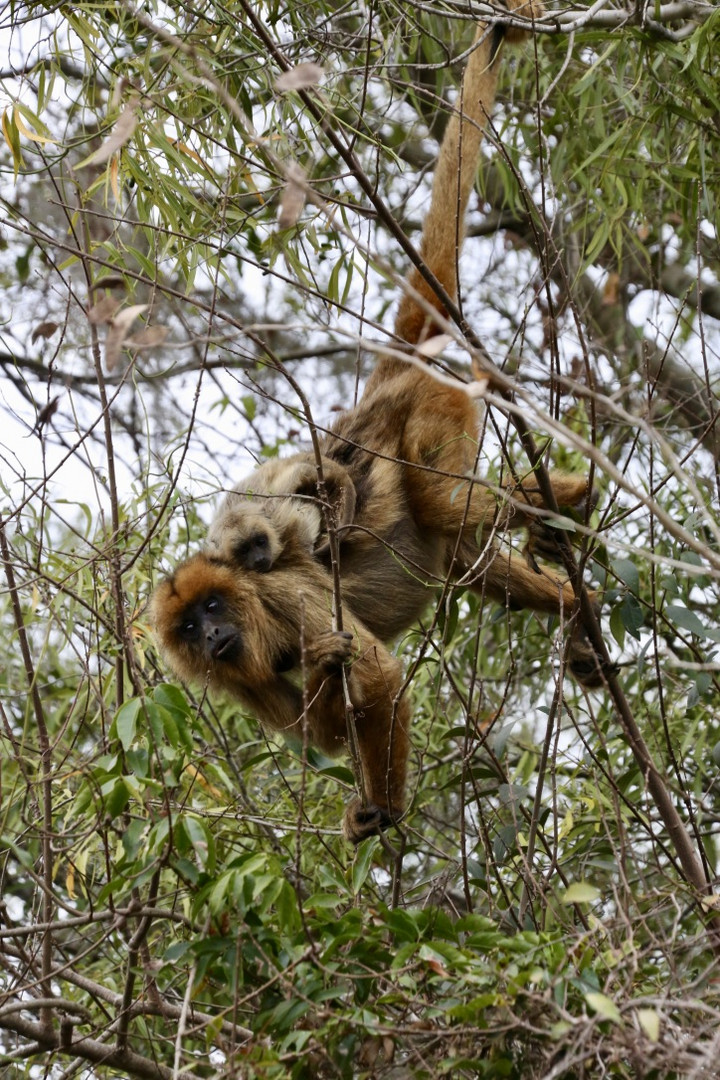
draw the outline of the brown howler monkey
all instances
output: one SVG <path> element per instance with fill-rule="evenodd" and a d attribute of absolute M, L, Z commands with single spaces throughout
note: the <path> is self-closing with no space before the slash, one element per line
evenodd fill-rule
<path fill-rule="evenodd" d="M 464 385 L 438 379 L 425 366 L 386 355 L 380 359 L 357 406 L 341 416 L 320 442 L 321 468 L 329 476 L 338 529 L 342 599 L 346 618 L 358 637 L 360 655 L 351 668 L 354 690 L 362 712 L 373 717 L 361 736 L 364 785 L 371 805 L 366 816 L 357 800 L 346 814 L 346 834 L 356 842 L 400 813 L 408 747 L 406 702 L 395 702 L 400 670 L 382 645 L 414 623 L 430 601 L 429 587 L 450 580 L 513 607 L 568 614 L 575 600 L 571 586 L 550 573 L 539 573 L 494 543 L 497 529 L 533 523 L 544 502 L 532 478 L 495 497 L 474 478 L 478 445 L 478 421 L 475 404 Z M 301 695 L 288 686 L 283 666 L 288 649 L 296 665 L 302 638 L 299 600 L 288 605 L 287 597 L 306 590 L 306 642 L 328 631 L 328 553 L 315 534 L 318 506 L 297 496 L 314 496 L 315 459 L 307 453 L 261 466 L 240 487 L 262 495 L 246 501 L 240 489 L 228 497 L 210 531 L 209 550 L 221 554 L 224 562 L 202 555 L 183 565 L 157 593 L 153 605 L 161 643 L 181 677 L 210 677 L 210 685 L 225 686 L 274 727 L 289 728 L 302 713 Z M 491 29 L 481 24 L 468 61 L 458 107 L 451 117 L 440 152 L 421 249 L 425 263 L 451 298 L 457 296 L 457 254 L 462 238 L 462 221 L 473 182 L 483 127 L 495 98 L 498 49 L 504 36 L 516 38 L 497 24 Z M 311 654 L 312 682 L 324 687 L 308 715 L 310 731 L 324 749 L 341 743 L 345 731 L 337 676 Z M 413 346 L 436 331 L 430 310 L 443 314 L 442 302 L 415 269 L 399 305 L 395 335 Z M 221 572 L 231 617 L 220 631 L 211 620 L 194 639 L 182 639 L 183 613 L 203 604 L 205 575 L 213 584 Z M 575 507 L 588 496 L 586 478 L 552 474 L 552 486 L 559 506 Z M 597 660 L 587 640 L 578 633 L 571 644 L 571 667 L 589 683 L 597 677 Z M 258 522 L 264 515 L 273 531 L 272 550 L 268 557 L 243 546 Z M 506 0 L 509 10 L 535 18 L 543 12 L 539 0 Z M 218 636 L 231 641 L 228 663 Z M 247 574 L 254 567 L 271 573 Z"/>
<path fill-rule="evenodd" d="M 345 810 L 343 832 L 353 844 L 399 819 L 403 812 L 410 715 L 407 700 L 398 696 L 402 680 L 402 666 L 358 620 L 345 615 L 352 632 L 331 631 L 331 581 L 322 567 L 306 549 L 302 539 L 289 527 L 272 574 L 239 573 L 236 565 L 200 552 L 183 563 L 154 592 L 150 614 L 164 656 L 180 678 L 231 693 L 272 729 L 302 735 L 305 721 L 309 740 L 327 754 L 337 755 L 347 746 L 346 715 L 341 670 L 347 664 L 347 685 L 354 712 L 365 801 L 354 797 Z"/>

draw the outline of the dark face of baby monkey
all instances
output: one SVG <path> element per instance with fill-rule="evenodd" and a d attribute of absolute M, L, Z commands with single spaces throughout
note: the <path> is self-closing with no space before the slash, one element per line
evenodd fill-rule
<path fill-rule="evenodd" d="M 283 550 L 284 544 L 276 525 L 270 518 L 252 509 L 252 503 L 235 509 L 227 509 L 223 516 L 223 531 L 215 531 L 209 535 L 207 543 L 208 553 L 224 562 L 233 564 L 246 570 L 267 573 L 275 565 Z"/>

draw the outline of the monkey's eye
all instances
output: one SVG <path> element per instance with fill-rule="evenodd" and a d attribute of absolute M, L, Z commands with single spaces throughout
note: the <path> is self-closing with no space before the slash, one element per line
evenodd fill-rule
<path fill-rule="evenodd" d="M 215 596 L 210 596 L 205 600 L 204 609 L 206 614 L 216 614 L 220 612 L 222 607 L 221 600 Z"/>
<path fill-rule="evenodd" d="M 264 548 L 268 546 L 268 538 L 267 534 L 259 533 L 254 538 L 253 542 L 255 547 L 260 548 Z"/>
<path fill-rule="evenodd" d="M 197 625 L 194 620 L 187 620 L 180 625 L 179 632 L 181 637 L 189 639 L 193 638 L 196 635 Z"/>

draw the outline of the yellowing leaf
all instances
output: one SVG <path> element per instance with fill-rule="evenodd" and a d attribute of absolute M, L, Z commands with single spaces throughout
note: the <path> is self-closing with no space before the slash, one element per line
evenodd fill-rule
<path fill-rule="evenodd" d="M 174 141 L 174 144 L 180 152 L 190 157 L 199 164 L 202 168 L 211 173 L 212 171 L 209 165 L 203 160 L 201 156 L 183 142 L 181 141 Z"/>
<path fill-rule="evenodd" d="M 620 1012 L 614 1002 L 604 994 L 597 992 L 586 992 L 585 999 L 590 1008 L 602 1018 L 620 1024 L 622 1023 Z"/>
<path fill-rule="evenodd" d="M 75 868 L 72 862 L 69 862 L 66 874 L 66 887 L 70 900 L 75 900 Z"/>
<path fill-rule="evenodd" d="M 600 891 L 595 887 L 585 882 L 575 882 L 569 886 L 565 892 L 563 899 L 563 904 L 584 903 L 594 902 L 601 896 Z"/>
<path fill-rule="evenodd" d="M 637 1010 L 637 1017 L 642 1029 L 651 1042 L 656 1042 L 659 1040 L 660 1026 L 660 1018 L 658 1012 L 654 1009 L 645 1008 Z"/>
<path fill-rule="evenodd" d="M 14 172 L 14 179 L 17 180 L 18 172 L 20 167 L 23 163 L 20 145 L 19 133 L 13 115 L 8 113 L 6 109 L 3 113 L 0 123 L 5 140 L 11 152 L 13 158 Z"/>
<path fill-rule="evenodd" d="M 186 775 L 196 781 L 214 798 L 219 802 L 224 802 L 224 797 L 223 792 L 216 786 L 210 782 L 196 766 L 188 764 L 185 769 Z"/>
<path fill-rule="evenodd" d="M 114 157 L 110 163 L 109 170 L 109 175 L 110 183 L 116 202 L 120 202 L 120 194 L 118 178 L 119 168 L 118 158 Z"/>
<path fill-rule="evenodd" d="M 31 141 L 43 144 L 54 144 L 58 141 L 28 128 L 23 119 L 21 114 L 25 113 L 31 123 L 40 123 L 29 111 L 19 106 L 15 106 L 13 113 L 13 118 L 18 129 L 18 131 Z"/>

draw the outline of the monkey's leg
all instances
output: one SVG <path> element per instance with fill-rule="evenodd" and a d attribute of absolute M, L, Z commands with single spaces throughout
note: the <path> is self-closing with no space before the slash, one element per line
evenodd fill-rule
<path fill-rule="evenodd" d="M 477 417 L 474 405 L 462 388 L 440 383 L 429 375 L 414 371 L 415 391 L 403 433 L 401 455 L 408 464 L 405 471 L 406 489 L 414 518 L 421 530 L 457 537 L 461 530 L 474 538 L 481 529 L 485 537 L 500 524 L 514 529 L 538 522 L 537 514 L 525 514 L 523 507 L 543 508 L 545 504 L 536 479 L 531 475 L 508 487 L 506 498 L 469 479 L 475 471 L 477 451 Z M 556 501 L 561 508 L 581 508 L 590 496 L 586 477 L 554 472 L 550 477 Z"/>
<path fill-rule="evenodd" d="M 539 573 L 529 568 L 523 560 L 494 546 L 481 554 L 475 547 L 465 542 L 459 549 L 453 575 L 459 583 L 495 601 L 508 606 L 512 609 L 527 609 L 557 614 L 561 611 L 569 615 L 575 603 L 575 594 L 570 584 L 546 572 Z"/>
<path fill-rule="evenodd" d="M 523 560 L 493 547 L 473 563 L 472 553 L 466 544 L 461 550 L 458 581 L 473 591 L 515 609 L 526 609 L 556 614 L 563 612 L 567 617 L 571 614 L 576 599 L 571 585 L 546 572 L 539 573 L 529 568 Z M 571 672 L 582 685 L 589 689 L 601 687 L 604 683 L 603 674 L 610 670 L 595 652 L 581 622 L 575 621 L 571 632 L 568 659 Z M 590 599 L 599 615 L 599 608 L 591 591 Z"/>
<path fill-rule="evenodd" d="M 499 528 L 510 529 L 532 528 L 542 540 L 552 533 L 552 525 L 543 525 L 543 517 L 534 512 L 527 512 L 525 506 L 540 511 L 547 506 L 535 479 L 531 476 L 509 485 L 502 491 L 492 491 L 478 481 L 459 479 L 473 470 L 447 448 L 431 456 L 433 464 L 422 469 L 408 469 L 408 487 L 412 492 L 412 511 L 419 528 L 439 532 L 451 539 L 461 533 L 472 538 L 489 538 L 492 531 Z M 592 499 L 586 476 L 551 472 L 550 479 L 556 501 L 561 511 L 581 512 Z"/>

